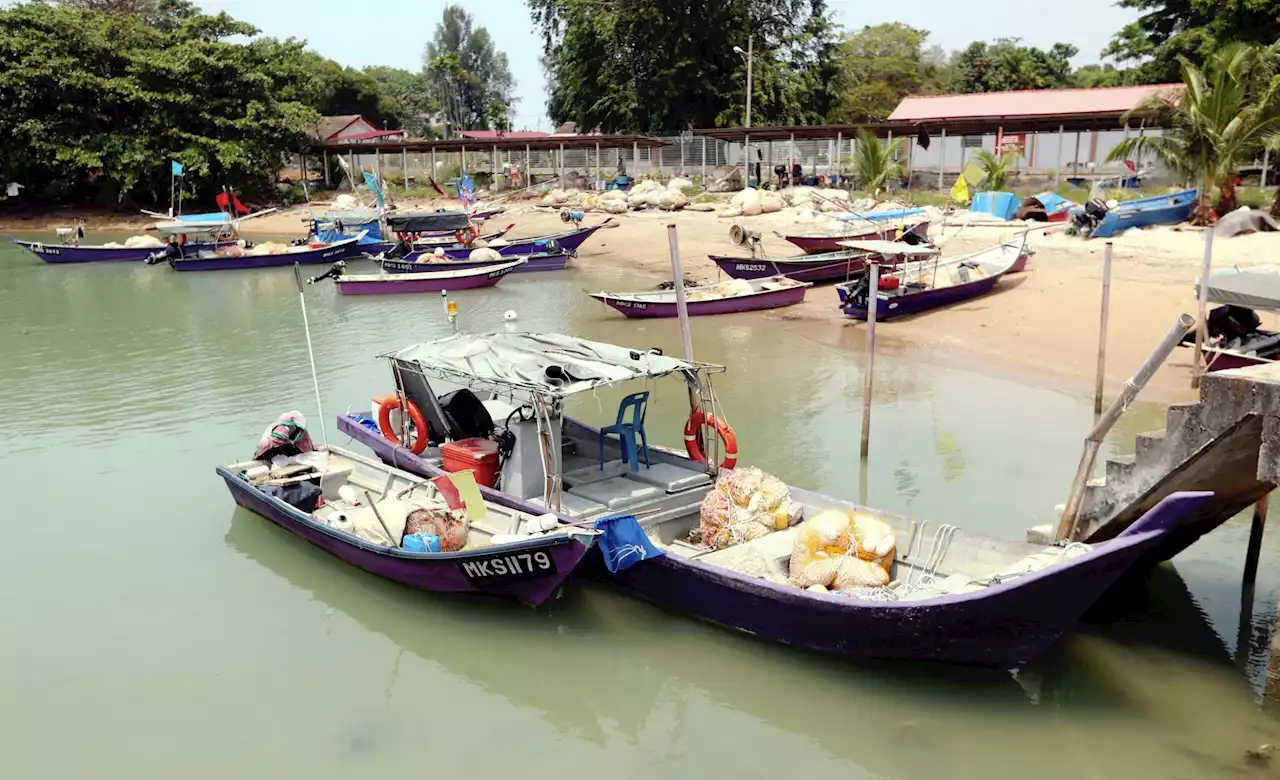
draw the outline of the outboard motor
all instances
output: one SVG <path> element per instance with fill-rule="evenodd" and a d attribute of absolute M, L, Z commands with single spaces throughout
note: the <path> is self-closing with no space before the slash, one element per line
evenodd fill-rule
<path fill-rule="evenodd" d="M 181 246 L 177 241 L 166 243 L 164 248 L 152 253 L 148 255 L 144 262 L 148 265 L 158 264 L 162 262 L 169 262 L 182 259 L 184 255 Z"/>
<path fill-rule="evenodd" d="M 397 259 L 406 257 L 412 250 L 410 243 L 402 234 L 397 234 L 397 240 L 394 246 L 383 255 L 383 259 Z"/>
<path fill-rule="evenodd" d="M 318 276 L 308 279 L 308 284 L 312 284 L 325 279 L 338 279 L 342 274 L 346 266 L 346 260 L 339 260 L 333 264 L 327 272 Z"/>
<path fill-rule="evenodd" d="M 1101 222 L 1106 216 L 1109 210 L 1106 202 L 1096 197 L 1087 202 L 1082 213 L 1077 214 L 1073 221 L 1076 228 L 1082 232 L 1091 233 Z"/>

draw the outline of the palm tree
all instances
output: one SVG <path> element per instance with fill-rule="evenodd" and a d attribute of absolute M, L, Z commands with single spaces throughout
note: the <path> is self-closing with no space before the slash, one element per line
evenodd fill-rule
<path fill-rule="evenodd" d="M 1007 151 L 998 156 L 986 150 L 979 150 L 975 155 L 974 159 L 985 174 L 983 182 L 987 190 L 994 191 L 1004 190 L 1006 184 L 1014 169 L 1014 163 L 1020 155 L 1017 151 Z"/>
<path fill-rule="evenodd" d="M 1219 211 L 1224 213 L 1237 207 L 1235 180 L 1239 166 L 1253 157 L 1266 139 L 1280 131 L 1280 79 L 1274 78 L 1280 58 L 1280 45 L 1265 47 L 1235 42 L 1212 53 L 1201 69 L 1180 57 L 1183 89 L 1154 93 L 1125 115 L 1126 122 L 1135 113 L 1166 129 L 1162 135 L 1126 139 L 1108 155 L 1108 162 L 1139 156 L 1147 150 L 1189 182 L 1201 182 L 1199 206 L 1193 220 L 1194 224 L 1211 224 L 1215 218 L 1210 200 L 1215 183 L 1220 189 Z"/>
<path fill-rule="evenodd" d="M 864 129 L 859 131 L 853 163 L 854 173 L 859 188 L 864 191 L 874 193 L 887 188 L 889 182 L 900 179 L 904 172 L 904 165 L 895 158 L 903 146 L 904 138 L 899 138 L 882 144 L 873 132 Z"/>

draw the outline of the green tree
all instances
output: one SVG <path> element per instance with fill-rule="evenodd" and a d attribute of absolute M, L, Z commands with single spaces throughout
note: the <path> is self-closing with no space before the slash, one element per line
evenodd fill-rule
<path fill-rule="evenodd" d="M 366 66 L 363 71 L 365 75 L 373 79 L 377 86 L 380 97 L 380 109 L 385 116 L 393 117 L 397 127 L 406 129 L 415 137 L 430 138 L 434 132 L 431 122 L 439 107 L 432 96 L 430 81 L 425 74 L 384 66 Z"/>
<path fill-rule="evenodd" d="M 1116 0 L 1119 7 L 1141 12 L 1141 16 L 1115 35 L 1103 55 L 1135 64 L 1135 83 L 1160 83 L 1181 81 L 1182 76 L 1181 57 L 1197 63 L 1204 62 L 1222 46 L 1235 42 L 1265 45 L 1275 42 L 1280 34 L 1280 0 Z"/>
<path fill-rule="evenodd" d="M 957 54 L 953 61 L 956 73 L 955 91 L 969 93 L 1040 89 L 1053 89 L 1075 86 L 1070 60 L 1079 50 L 1070 44 L 1056 43 L 1047 51 L 1034 47 L 1020 46 L 1018 38 L 1002 38 L 993 43 L 975 42 Z"/>
<path fill-rule="evenodd" d="M 1084 88 L 1091 88 L 1125 86 L 1134 83 L 1135 73 L 1127 69 L 1119 69 L 1108 63 L 1103 65 L 1097 64 L 1084 65 L 1075 72 L 1074 78 L 1076 86 Z"/>
<path fill-rule="evenodd" d="M 895 22 L 866 27 L 847 36 L 838 48 L 840 75 L 837 104 L 830 117 L 832 121 L 854 123 L 883 121 L 889 116 L 904 96 L 921 92 L 925 85 L 925 67 L 922 61 L 922 45 L 929 33 Z"/>
<path fill-rule="evenodd" d="M 883 144 L 872 131 L 864 129 L 858 131 L 857 140 L 852 162 L 855 180 L 859 189 L 873 193 L 887 189 L 889 184 L 900 179 L 904 172 L 904 165 L 896 159 L 905 139 L 899 138 Z"/>
<path fill-rule="evenodd" d="M 985 174 L 982 183 L 985 189 L 991 191 L 1001 191 L 1005 189 L 1008 181 L 1014 171 L 1016 161 L 1022 155 L 1015 151 L 1007 151 L 997 155 L 985 149 L 975 152 L 974 160 Z"/>
<path fill-rule="evenodd" d="M 441 22 L 437 24 L 433 38 L 424 50 L 424 70 L 433 89 L 433 97 L 453 130 L 503 128 L 509 125 L 510 106 L 514 101 L 514 82 L 505 53 L 497 51 L 487 30 L 482 27 L 476 27 L 472 18 L 460 5 L 450 5 L 445 8 Z"/>
<path fill-rule="evenodd" d="M 1201 184 L 1200 203 L 1195 219 L 1199 225 L 1213 222 L 1211 199 L 1215 183 L 1220 189 L 1219 212 L 1226 212 L 1237 208 L 1235 180 L 1239 166 L 1254 157 L 1263 143 L 1280 133 L 1280 77 L 1276 77 L 1280 48 L 1235 43 L 1219 49 L 1199 68 L 1182 58 L 1182 90 L 1162 90 L 1145 100 L 1129 114 L 1149 117 L 1166 129 L 1162 135 L 1127 138 L 1108 155 L 1109 162 L 1137 156 L 1148 150 L 1183 177 Z"/>
<path fill-rule="evenodd" d="M 549 87 L 548 115 L 556 122 L 573 120 L 581 127 L 616 132 L 672 133 L 694 127 L 742 124 L 745 115 L 747 63 L 733 48 L 753 49 L 752 110 L 754 124 L 822 122 L 833 107 L 831 87 L 838 77 L 836 29 L 824 0 L 636 0 L 607 4 L 594 0 L 529 0 L 534 22 L 544 35 L 544 61 Z"/>
<path fill-rule="evenodd" d="M 180 28 L 183 23 L 200 15 L 199 9 L 189 0 L 55 0 L 58 4 L 73 9 L 94 12 L 132 15 L 149 25 L 166 32 L 172 32 Z"/>

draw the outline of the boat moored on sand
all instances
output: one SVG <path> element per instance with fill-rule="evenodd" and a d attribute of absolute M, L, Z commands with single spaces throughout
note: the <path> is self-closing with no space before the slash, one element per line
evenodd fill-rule
<path fill-rule="evenodd" d="M 760 279 L 737 279 L 704 286 L 685 288 L 688 316 L 697 316 L 735 313 L 785 307 L 802 302 L 811 283 L 798 281 L 781 275 Z M 590 293 L 591 297 L 613 308 L 629 318 L 662 318 L 678 316 L 676 293 L 673 289 L 624 293 Z"/>

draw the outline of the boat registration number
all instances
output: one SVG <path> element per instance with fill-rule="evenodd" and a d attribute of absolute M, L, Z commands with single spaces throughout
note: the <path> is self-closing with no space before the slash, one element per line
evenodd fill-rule
<path fill-rule="evenodd" d="M 61 255 L 60 249 L 53 247 L 48 247 L 41 245 L 37 245 L 36 251 L 39 252 L 50 255 Z"/>
<path fill-rule="evenodd" d="M 736 266 L 736 270 L 750 272 L 763 272 L 767 270 L 767 265 L 762 263 L 738 263 Z"/>
<path fill-rule="evenodd" d="M 642 310 L 647 308 L 647 304 L 645 303 L 620 300 L 613 301 L 614 305 L 624 308 L 632 308 Z"/>
<path fill-rule="evenodd" d="M 480 558 L 470 558 L 461 562 L 463 573 L 473 585 L 520 581 L 534 579 L 556 573 L 556 566 L 549 552 L 542 550 L 517 552 Z"/>

